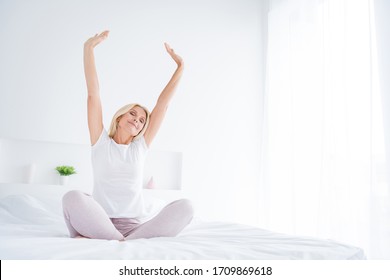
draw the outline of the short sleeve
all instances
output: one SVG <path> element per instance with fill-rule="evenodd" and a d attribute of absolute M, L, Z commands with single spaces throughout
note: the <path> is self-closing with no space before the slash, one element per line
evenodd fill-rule
<path fill-rule="evenodd" d="M 108 134 L 104 127 L 102 130 L 102 132 L 97 141 L 92 147 L 92 149 L 94 149 L 99 146 L 105 143 L 110 140 L 110 136 L 109 138 Z"/>
<path fill-rule="evenodd" d="M 147 152 L 149 149 L 146 143 L 144 136 L 143 136 L 136 140 L 136 143 L 139 150 L 143 153 L 147 153 Z"/>

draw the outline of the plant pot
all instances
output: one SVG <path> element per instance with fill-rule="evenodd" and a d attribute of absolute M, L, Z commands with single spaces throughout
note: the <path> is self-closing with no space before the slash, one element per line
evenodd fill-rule
<path fill-rule="evenodd" d="M 66 186 L 67 184 L 68 186 L 69 180 L 69 176 L 60 176 L 60 185 Z"/>

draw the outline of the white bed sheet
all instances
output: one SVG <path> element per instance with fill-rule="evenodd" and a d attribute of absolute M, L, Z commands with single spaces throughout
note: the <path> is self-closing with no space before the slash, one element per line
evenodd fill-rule
<path fill-rule="evenodd" d="M 43 187 L 47 189 L 38 195 L 20 193 L 10 194 L 9 185 L 5 191 L 4 186 L 0 187 L 0 259 L 39 259 L 43 260 L 54 259 L 116 259 L 136 259 L 140 260 L 153 259 L 261 259 L 269 260 L 286 259 L 366 259 L 362 249 L 330 240 L 325 240 L 307 237 L 287 235 L 273 232 L 250 226 L 231 223 L 203 221 L 196 219 L 178 236 L 173 238 L 159 238 L 134 240 L 123 242 L 116 241 L 81 239 L 69 239 L 61 210 L 61 198 L 66 189 Z M 14 185 L 14 191 L 19 188 Z"/>

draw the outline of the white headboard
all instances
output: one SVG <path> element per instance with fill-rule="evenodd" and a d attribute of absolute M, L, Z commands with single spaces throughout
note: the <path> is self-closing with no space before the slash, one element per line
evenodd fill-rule
<path fill-rule="evenodd" d="M 90 151 L 90 146 L 81 144 L 55 143 L 51 142 L 0 138 L 0 183 L 20 183 L 43 184 L 59 184 L 59 176 L 54 167 L 61 165 L 70 165 L 75 167 L 77 174 L 70 176 L 70 186 L 79 189 L 87 191 L 91 191 L 93 182 Z M 144 183 L 146 187 L 153 176 L 154 187 L 158 189 L 180 189 L 182 180 L 182 153 L 178 152 L 164 151 L 158 151 L 151 149 L 148 154 L 145 165 L 144 176 Z"/>

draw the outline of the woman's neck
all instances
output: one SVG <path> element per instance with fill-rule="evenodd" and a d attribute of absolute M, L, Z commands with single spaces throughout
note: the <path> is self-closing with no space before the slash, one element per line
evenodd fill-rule
<path fill-rule="evenodd" d="M 123 135 L 122 135 L 117 131 L 114 136 L 113 139 L 117 144 L 123 144 L 127 145 L 131 143 L 134 137 L 133 136 Z"/>

